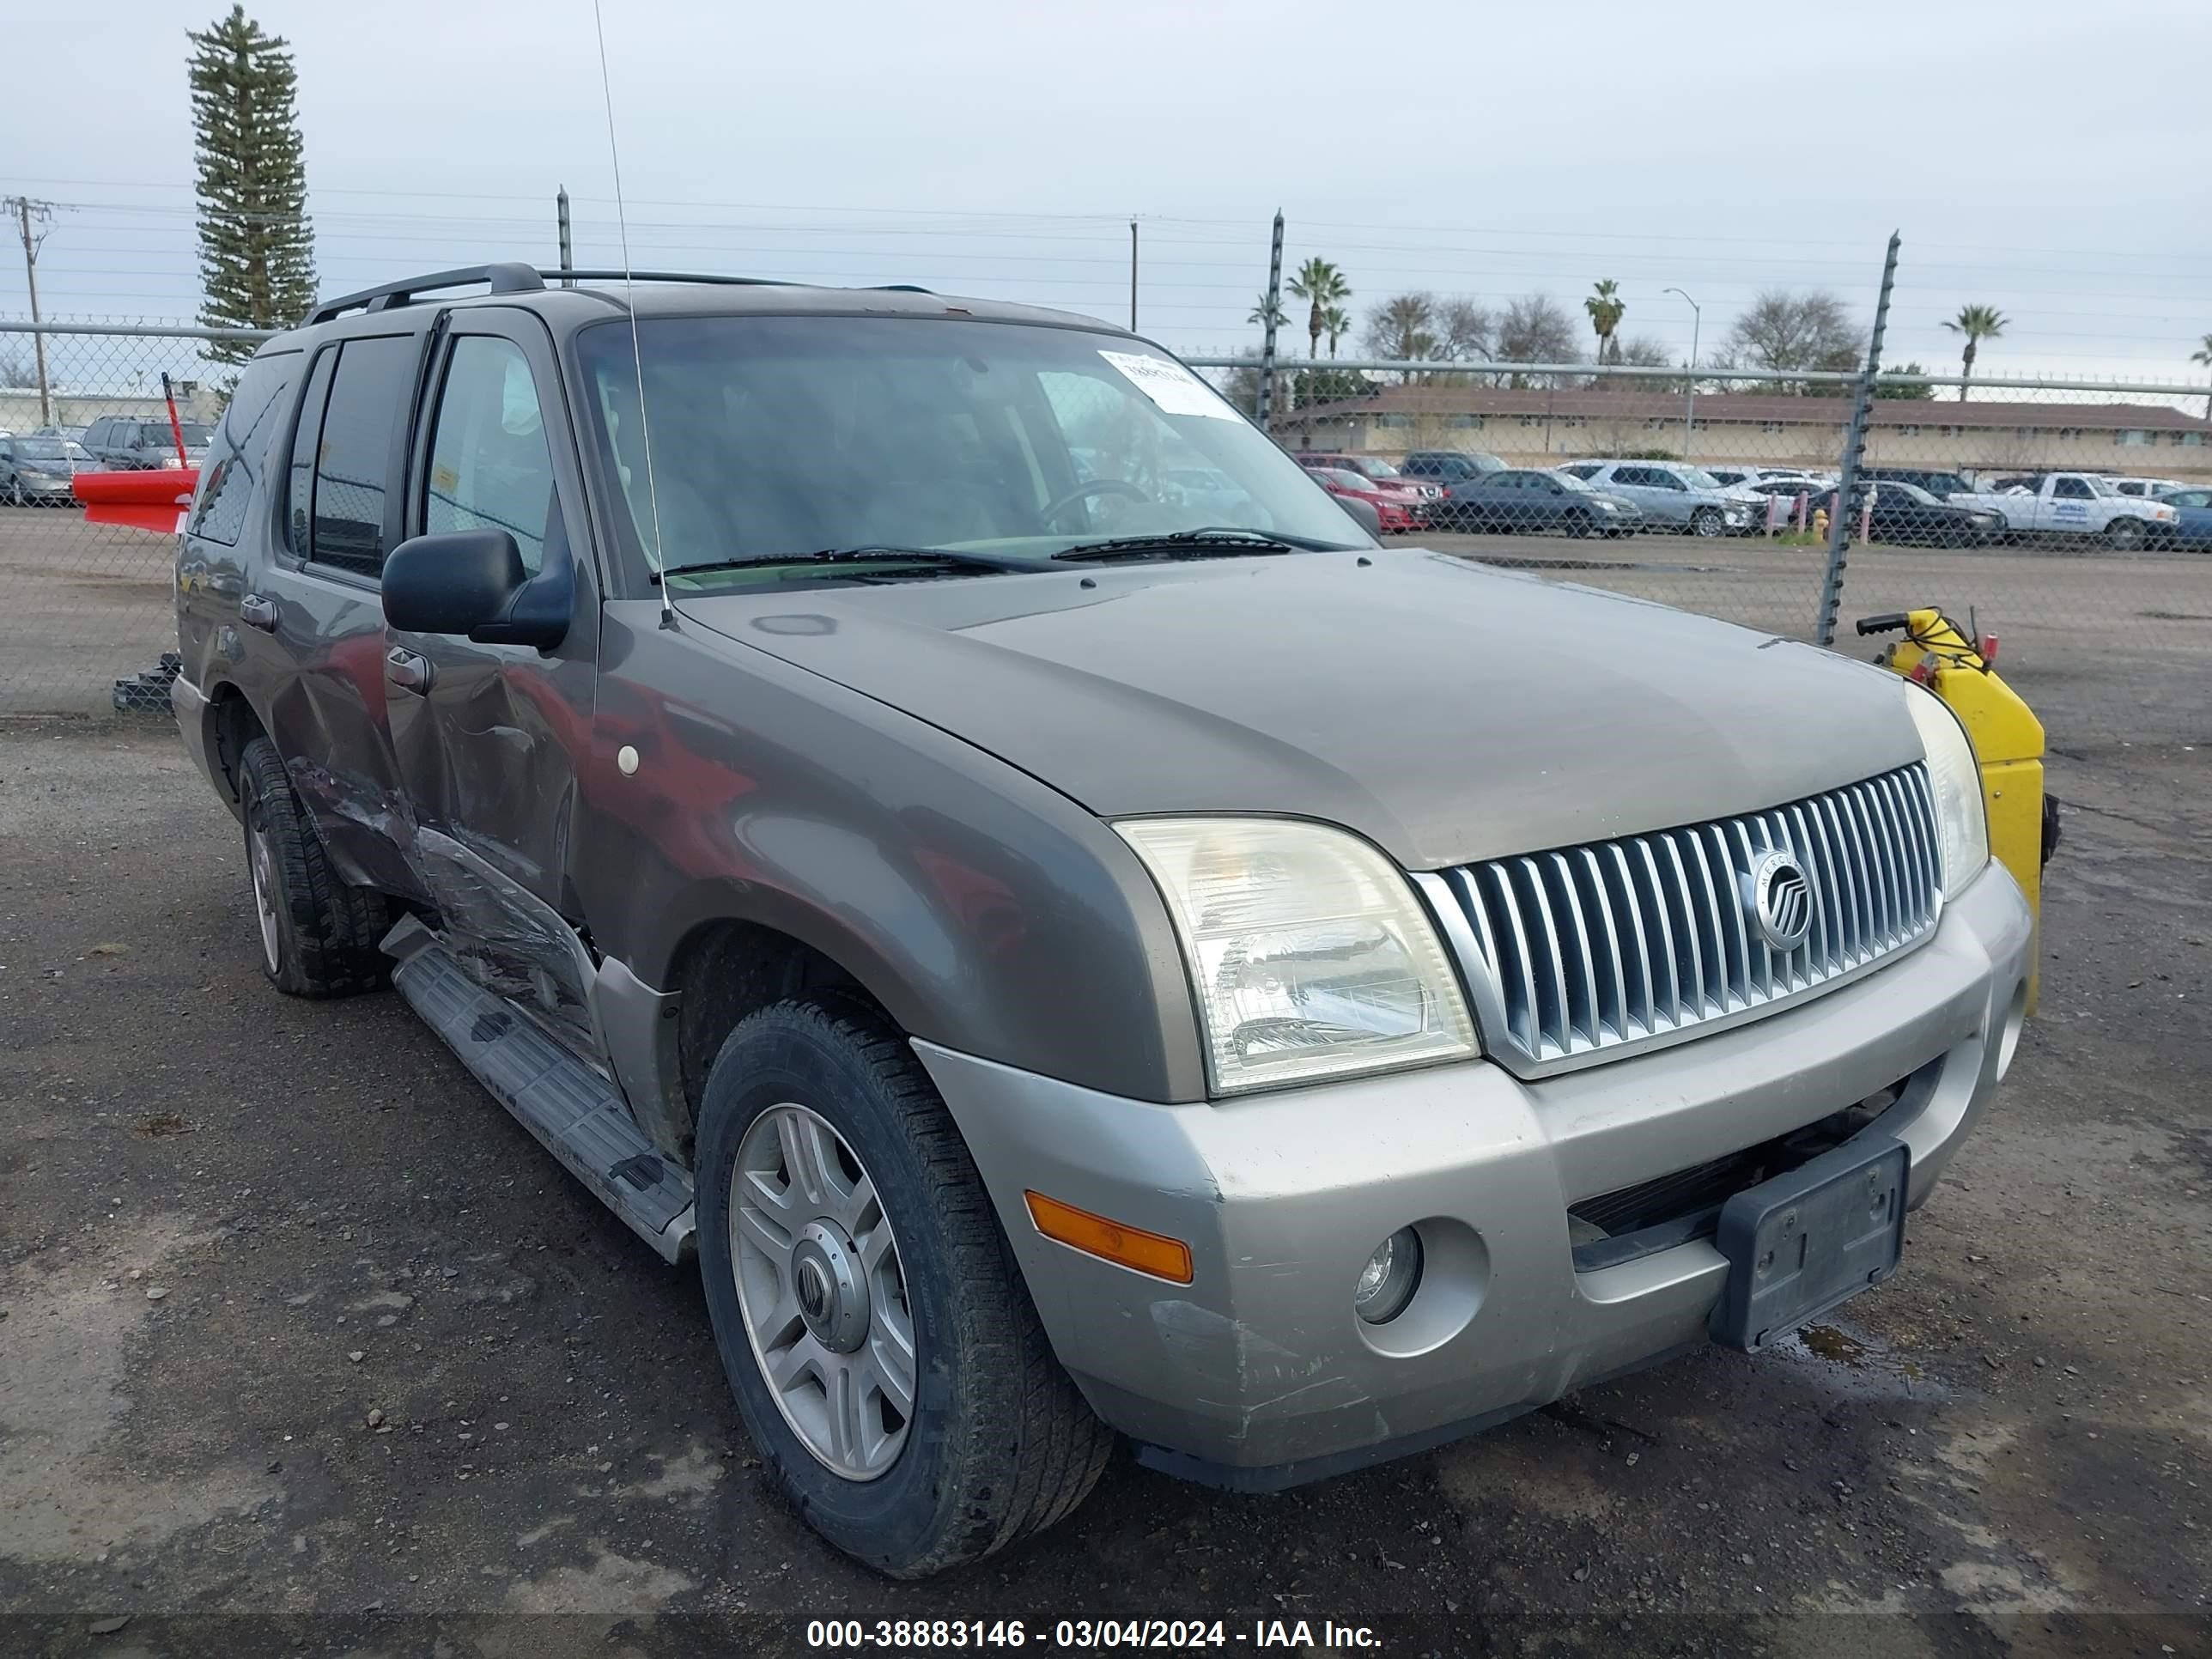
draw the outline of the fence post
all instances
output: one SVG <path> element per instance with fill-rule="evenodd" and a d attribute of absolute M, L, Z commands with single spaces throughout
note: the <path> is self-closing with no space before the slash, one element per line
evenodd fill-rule
<path fill-rule="evenodd" d="M 1261 432 L 1271 434 L 1273 380 L 1276 355 L 1276 319 L 1279 307 L 1282 256 L 1285 226 L 1284 217 L 1279 209 L 1273 222 L 1270 271 L 1264 307 L 1264 331 L 1255 421 Z"/>
<path fill-rule="evenodd" d="M 574 269 L 570 199 L 564 184 L 559 187 L 556 200 L 556 210 L 559 267 L 564 273 Z M 562 286 L 572 287 L 574 283 L 564 276 Z"/>
<path fill-rule="evenodd" d="M 1849 539 L 1846 515 L 1857 480 L 1878 372 L 1901 240 L 1895 231 L 1888 242 L 1865 367 L 1856 388 L 1852 411 L 1846 431 L 1834 513 L 1827 527 L 1826 566 L 1816 620 L 1815 643 L 1825 647 L 1833 643 Z"/>

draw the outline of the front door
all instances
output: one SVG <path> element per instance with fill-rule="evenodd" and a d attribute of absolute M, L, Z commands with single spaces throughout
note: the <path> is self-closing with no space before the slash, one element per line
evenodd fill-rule
<path fill-rule="evenodd" d="M 457 310 L 432 362 L 411 453 L 406 527 L 410 535 L 496 528 L 512 534 L 534 581 L 564 586 L 572 600 L 570 633 L 551 651 L 386 629 L 385 672 L 387 710 L 401 784 L 413 822 L 416 858 L 449 947 L 480 984 L 533 1009 L 582 1054 L 599 1058 L 586 996 L 592 969 L 568 869 L 578 770 L 592 725 L 599 590 L 585 535 L 580 483 L 547 331 L 534 316 L 515 309 Z"/>

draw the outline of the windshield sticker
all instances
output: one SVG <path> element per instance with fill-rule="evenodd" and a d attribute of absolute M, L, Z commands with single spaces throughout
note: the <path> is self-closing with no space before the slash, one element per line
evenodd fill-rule
<path fill-rule="evenodd" d="M 1102 349 L 1099 355 L 1147 396 L 1164 413 L 1234 420 L 1240 417 L 1211 387 L 1178 363 L 1148 355 Z"/>

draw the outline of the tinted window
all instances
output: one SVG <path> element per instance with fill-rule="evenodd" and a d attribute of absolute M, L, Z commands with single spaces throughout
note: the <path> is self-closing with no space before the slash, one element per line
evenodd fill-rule
<path fill-rule="evenodd" d="M 2092 497 L 2093 492 L 2084 480 L 2070 477 L 2063 477 L 2056 481 L 2053 490 L 2054 498 L 2075 499 L 2087 499 Z"/>
<path fill-rule="evenodd" d="M 301 404 L 292 441 L 285 515 L 287 543 L 294 555 L 304 559 L 309 552 L 314 457 L 319 442 L 326 393 L 338 353 L 334 347 L 318 356 Z"/>
<path fill-rule="evenodd" d="M 384 553 L 387 488 L 397 421 L 413 389 L 417 356 L 416 343 L 411 337 L 387 337 L 347 341 L 340 351 L 314 456 L 311 560 L 374 578 L 380 574 Z"/>
<path fill-rule="evenodd" d="M 554 497 L 552 470 L 538 397 L 522 349 L 505 338 L 463 335 L 453 341 L 439 405 L 430 455 L 425 527 L 431 533 L 485 528 L 504 529 L 514 536 L 528 571 L 540 568 Z"/>
<path fill-rule="evenodd" d="M 265 486 L 275 433 L 281 427 L 287 402 L 283 395 L 294 384 L 301 359 L 296 353 L 258 358 L 249 365 L 215 432 L 198 497 L 189 525 L 190 533 L 226 544 L 236 544 L 256 494 Z"/>

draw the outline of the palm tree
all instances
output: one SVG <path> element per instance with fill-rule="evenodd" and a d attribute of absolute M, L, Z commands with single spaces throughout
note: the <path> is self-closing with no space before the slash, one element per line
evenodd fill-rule
<path fill-rule="evenodd" d="M 2207 334 L 2202 337 L 2200 348 L 2191 355 L 2191 362 L 2200 366 L 2212 367 L 2212 334 Z M 2206 420 L 2212 421 L 2212 396 L 2208 396 Z"/>
<path fill-rule="evenodd" d="M 1967 400 L 1969 388 L 1966 382 L 1970 381 L 1980 340 L 2001 337 L 2009 320 L 1993 307 L 1977 305 L 1964 306 L 1956 319 L 1947 320 L 1942 325 L 1948 331 L 1963 336 L 1966 342 L 1962 353 L 1962 383 L 1960 389 L 1960 401 Z"/>
<path fill-rule="evenodd" d="M 1351 330 L 1352 318 L 1348 311 L 1340 305 L 1332 305 L 1325 309 L 1322 315 L 1323 331 L 1327 335 L 1331 358 L 1335 358 L 1340 338 Z M 2207 337 L 2209 343 L 2212 343 L 2212 337 Z"/>
<path fill-rule="evenodd" d="M 1351 298 L 1351 290 L 1340 270 L 1332 262 L 1316 256 L 1306 260 L 1287 285 L 1290 295 L 1309 302 L 1310 356 L 1318 356 L 1319 338 L 1326 330 L 1326 311 Z"/>
<path fill-rule="evenodd" d="M 1287 315 L 1278 299 L 1263 291 L 1248 318 L 1247 322 L 1264 328 L 1281 328 L 1287 323 Z"/>
<path fill-rule="evenodd" d="M 1626 305 L 1618 294 L 1617 283 L 1610 278 L 1595 283 L 1593 295 L 1583 302 L 1599 341 L 1597 361 L 1601 363 L 1607 360 L 1608 348 L 1612 346 L 1616 331 L 1625 314 Z"/>

